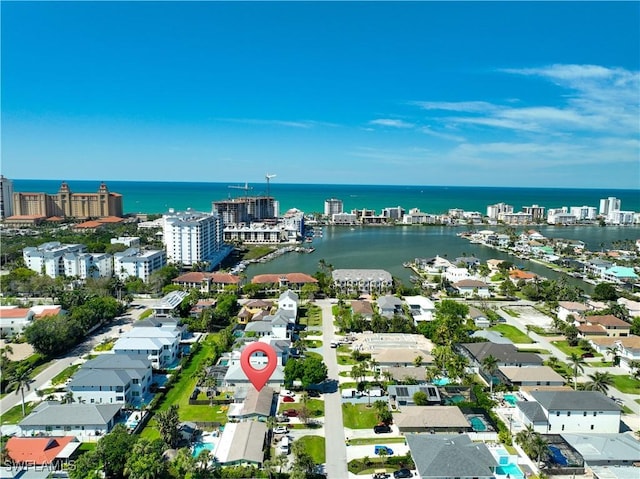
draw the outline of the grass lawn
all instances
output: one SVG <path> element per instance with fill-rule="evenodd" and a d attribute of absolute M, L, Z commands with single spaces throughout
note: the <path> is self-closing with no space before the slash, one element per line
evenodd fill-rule
<path fill-rule="evenodd" d="M 314 357 L 320 360 L 323 360 L 323 356 L 319 353 L 315 352 L 305 351 L 304 354 L 304 356 L 308 358 L 313 357 Z"/>
<path fill-rule="evenodd" d="M 345 427 L 356 429 L 367 429 L 372 428 L 379 422 L 374 407 L 369 407 L 365 404 L 343 403 L 342 407 L 343 411 L 343 422 Z"/>
<path fill-rule="evenodd" d="M 324 416 L 324 401 L 317 399 L 309 399 L 307 403 L 307 407 L 311 413 L 311 417 L 320 417 Z M 303 403 L 297 402 L 295 403 L 281 403 L 278 412 L 281 413 L 286 410 L 291 409 L 299 410 L 303 407 Z"/>
<path fill-rule="evenodd" d="M 506 308 L 503 308 L 501 309 L 509 315 L 516 318 L 520 316 L 520 314 L 510 309 Z"/>
<path fill-rule="evenodd" d="M 104 341 L 98 345 L 94 348 L 94 351 L 99 352 L 110 351 L 113 347 L 115 343 L 116 339 L 109 339 L 105 341 Z"/>
<path fill-rule="evenodd" d="M 310 305 L 305 318 L 301 319 L 301 324 L 305 324 L 309 327 L 313 327 L 322 326 L 322 311 L 319 307 L 314 305 Z"/>
<path fill-rule="evenodd" d="M 345 383 L 340 383 L 339 387 L 341 390 L 345 389 L 354 388 L 354 390 L 357 386 L 357 383 L 355 382 L 343 382 Z"/>
<path fill-rule="evenodd" d="M 580 357 L 585 351 L 577 346 L 574 347 L 569 345 L 565 339 L 561 341 L 552 341 L 551 343 L 568 356 L 574 353 Z"/>
<path fill-rule="evenodd" d="M 298 441 L 304 444 L 306 452 L 311 455 L 315 463 L 321 464 L 325 463 L 326 459 L 325 454 L 325 438 L 320 436 L 310 435 L 308 436 L 301 437 Z"/>
<path fill-rule="evenodd" d="M 350 355 L 338 354 L 337 357 L 337 361 L 339 365 L 354 365 L 358 363 L 358 362 L 353 359 Z"/>
<path fill-rule="evenodd" d="M 640 380 L 634 379 L 628 375 L 613 375 L 614 381 L 614 387 L 620 391 L 627 394 L 640 394 Z"/>
<path fill-rule="evenodd" d="M 308 340 L 308 339 L 303 341 L 306 347 L 311 349 L 316 348 L 322 347 L 323 342 L 319 340 Z"/>
<path fill-rule="evenodd" d="M 519 353 L 520 352 L 528 352 L 538 354 L 542 354 L 549 355 L 552 353 L 549 351 L 544 349 L 536 348 L 518 348 Z"/>
<path fill-rule="evenodd" d="M 262 257 L 276 250 L 276 248 L 268 246 L 249 246 L 247 252 L 243 256 L 243 260 L 257 259 Z"/>
<path fill-rule="evenodd" d="M 22 415 L 22 406 L 21 402 L 9 410 L 5 412 L 0 416 L 2 424 L 16 424 L 19 422 L 34 409 L 37 403 L 33 402 L 25 402 L 25 416 Z M 25 393 L 26 396 L 26 390 Z"/>
<path fill-rule="evenodd" d="M 590 362 L 588 363 L 589 367 L 611 367 L 613 366 L 613 362 L 611 361 L 600 361 L 596 362 Z"/>
<path fill-rule="evenodd" d="M 517 328 L 511 325 L 505 324 L 499 324 L 489 328 L 489 330 L 494 331 L 500 333 L 505 337 L 510 340 L 514 343 L 519 344 L 529 344 L 535 342 L 531 339 L 524 333 Z"/>
<path fill-rule="evenodd" d="M 62 371 L 52 378 L 51 382 L 54 387 L 58 385 L 63 384 L 80 368 L 80 364 L 76 364 L 70 366 L 66 368 Z"/>

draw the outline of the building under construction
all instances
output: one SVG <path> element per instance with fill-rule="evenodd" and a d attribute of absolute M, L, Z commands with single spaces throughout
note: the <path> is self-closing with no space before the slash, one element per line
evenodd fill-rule
<path fill-rule="evenodd" d="M 241 198 L 236 198 L 212 202 L 212 210 L 221 216 L 225 225 L 256 222 L 273 223 L 277 222 L 278 212 L 278 205 L 272 196 L 249 196 Z"/>

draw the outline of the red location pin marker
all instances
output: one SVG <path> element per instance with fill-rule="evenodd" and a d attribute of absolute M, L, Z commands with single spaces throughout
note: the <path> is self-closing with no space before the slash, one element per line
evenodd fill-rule
<path fill-rule="evenodd" d="M 240 360 L 241 368 L 257 391 L 261 390 L 270 378 L 277 365 L 277 358 L 275 350 L 268 344 L 260 342 L 252 342 L 245 347 L 241 354 Z M 250 360 L 251 355 L 256 352 L 263 352 L 267 357 L 268 361 L 264 368 L 260 369 L 256 369 L 251 365 Z"/>

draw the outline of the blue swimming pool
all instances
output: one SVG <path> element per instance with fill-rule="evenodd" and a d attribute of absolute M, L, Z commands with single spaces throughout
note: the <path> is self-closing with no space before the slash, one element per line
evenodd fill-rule
<path fill-rule="evenodd" d="M 450 382 L 449 378 L 440 378 L 433 380 L 432 383 L 437 386 L 444 386 L 449 384 Z"/>
<path fill-rule="evenodd" d="M 515 406 L 517 401 L 518 401 L 517 397 L 514 395 L 506 394 L 508 395 L 504 395 L 504 400 L 513 406 Z"/>
<path fill-rule="evenodd" d="M 479 432 L 483 432 L 487 430 L 488 429 L 486 424 L 485 423 L 482 418 L 476 416 L 469 418 L 469 421 L 474 431 Z"/>
<path fill-rule="evenodd" d="M 568 465 L 568 461 L 566 457 L 565 458 L 561 451 L 558 447 L 552 445 L 548 446 L 548 447 L 551 454 L 551 460 L 555 463 L 562 466 L 566 466 Z"/>
<path fill-rule="evenodd" d="M 517 465 L 513 464 L 509 464 L 504 466 L 498 466 L 496 469 L 496 475 L 503 475 L 508 476 L 512 479 L 523 479 L 524 475 Z"/>
<path fill-rule="evenodd" d="M 210 442 L 199 442 L 194 444 L 193 449 L 193 457 L 197 457 L 203 450 L 208 450 L 212 452 L 214 448 L 214 444 Z"/>

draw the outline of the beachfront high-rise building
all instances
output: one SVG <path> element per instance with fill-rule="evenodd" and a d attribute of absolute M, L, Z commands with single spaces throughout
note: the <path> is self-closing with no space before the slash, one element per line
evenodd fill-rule
<path fill-rule="evenodd" d="M 0 220 L 4 220 L 5 218 L 13 215 L 13 184 L 11 180 L 7 178 L 0 174 Z"/>
<path fill-rule="evenodd" d="M 533 221 L 543 220 L 545 216 L 545 207 L 535 204 L 531 206 L 523 206 L 522 209 L 523 213 L 530 214 Z"/>
<path fill-rule="evenodd" d="M 216 201 L 212 202 L 212 211 L 221 216 L 226 225 L 274 220 L 278 217 L 278 204 L 271 196 L 256 196 L 254 197 L 235 198 L 226 200 Z"/>
<path fill-rule="evenodd" d="M 198 263 L 206 263 L 210 269 L 215 267 L 229 254 L 230 250 L 224 242 L 224 230 L 222 217 L 216 213 L 204 213 L 189 209 L 182 212 L 176 212 L 172 210 L 167 214 L 163 215 L 163 240 L 166 248 L 168 261 L 188 266 L 192 266 Z"/>
<path fill-rule="evenodd" d="M 123 217 L 123 210 L 122 195 L 110 192 L 105 183 L 101 183 L 96 193 L 73 193 L 66 182 L 63 182 L 57 194 L 14 192 L 13 197 L 13 215 L 18 216 L 28 216 L 51 217 L 56 216 L 79 219 L 96 218 L 103 218 L 112 216 Z"/>
<path fill-rule="evenodd" d="M 497 220 L 501 214 L 506 213 L 513 213 L 514 210 L 512 205 L 510 205 L 503 203 L 496 204 L 487 206 L 487 215 L 490 219 Z"/>
<path fill-rule="evenodd" d="M 621 200 L 614 197 L 607 197 L 609 198 L 600 199 L 599 210 L 599 214 L 608 217 L 611 212 L 621 209 Z"/>
<path fill-rule="evenodd" d="M 383 208 L 382 212 L 382 216 L 389 219 L 396 221 L 401 220 L 405 213 L 405 209 L 400 206 L 396 206 L 398 207 L 393 207 Z"/>
<path fill-rule="evenodd" d="M 596 220 L 596 207 L 584 206 L 579 207 L 575 206 L 571 206 L 569 210 L 570 214 L 576 217 L 579 221 L 588 220 Z"/>
<path fill-rule="evenodd" d="M 65 275 L 65 264 L 64 259 L 65 255 L 85 253 L 86 247 L 81 244 L 62 244 L 59 242 L 48 242 L 35 247 L 27 247 L 23 249 L 23 259 L 26 267 L 39 274 L 43 274 L 55 279 L 56 278 Z"/>
<path fill-rule="evenodd" d="M 324 216 L 330 217 L 334 214 L 338 214 L 343 213 L 343 204 L 342 200 L 334 198 L 324 200 Z"/>

